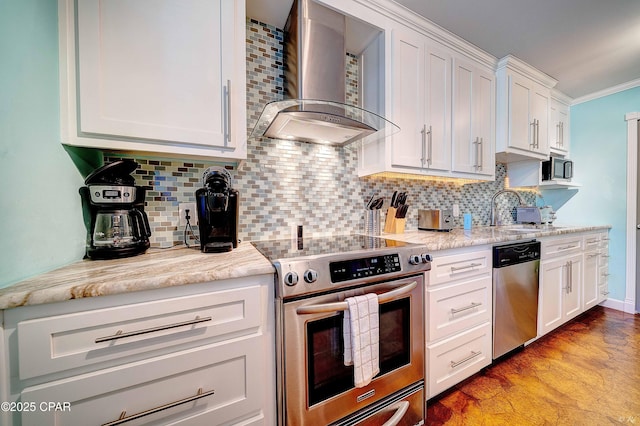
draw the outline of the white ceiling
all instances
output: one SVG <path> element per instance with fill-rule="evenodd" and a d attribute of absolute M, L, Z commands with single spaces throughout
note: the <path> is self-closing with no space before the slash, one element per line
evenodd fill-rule
<path fill-rule="evenodd" d="M 557 89 L 574 98 L 585 96 L 608 88 L 640 79 L 640 0 L 547 0 L 539 2 L 524 0 L 394 0 L 402 5 L 484 50 L 497 58 L 512 54 L 558 80 Z M 247 0 L 247 16 L 283 28 L 292 0 Z"/>

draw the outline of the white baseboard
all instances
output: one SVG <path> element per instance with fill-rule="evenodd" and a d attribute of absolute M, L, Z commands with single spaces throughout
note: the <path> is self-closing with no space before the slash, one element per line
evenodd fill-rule
<path fill-rule="evenodd" d="M 627 313 L 636 314 L 635 307 L 632 303 L 625 303 L 625 301 L 618 300 L 614 299 L 608 299 L 599 304 L 602 306 L 620 311 Z"/>

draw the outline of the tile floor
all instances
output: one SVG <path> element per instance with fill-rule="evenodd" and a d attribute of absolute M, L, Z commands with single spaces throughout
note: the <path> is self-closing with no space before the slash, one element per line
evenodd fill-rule
<path fill-rule="evenodd" d="M 525 349 L 494 365 L 428 402 L 426 425 L 636 425 L 640 425 L 640 315 L 632 315 L 598 306 L 530 345 Z"/>

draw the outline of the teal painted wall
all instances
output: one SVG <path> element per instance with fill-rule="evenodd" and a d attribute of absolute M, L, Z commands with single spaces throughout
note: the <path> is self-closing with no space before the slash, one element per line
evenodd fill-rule
<path fill-rule="evenodd" d="M 83 185 L 82 177 L 60 142 L 59 106 L 57 0 L 0 1 L 0 142 L 0 264 L 0 288 L 82 258 L 84 251 L 85 230 L 83 226 L 78 188 Z"/>
<path fill-rule="evenodd" d="M 564 223 L 587 224 L 608 224 L 613 225 L 610 234 L 609 297 L 623 302 L 625 298 L 626 262 L 626 226 L 627 132 L 626 113 L 640 111 L 640 87 L 638 87 L 576 105 L 571 108 L 571 157 L 575 162 L 575 181 L 581 183 L 582 187 L 558 212 L 558 220 Z"/>

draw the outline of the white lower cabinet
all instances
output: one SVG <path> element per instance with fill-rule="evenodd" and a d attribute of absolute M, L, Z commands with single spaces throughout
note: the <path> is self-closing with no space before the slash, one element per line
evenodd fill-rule
<path fill-rule="evenodd" d="M 438 394 L 476 373 L 492 362 L 492 323 L 485 323 L 481 325 L 427 347 L 427 354 L 425 358 L 429 366 L 428 381 L 427 385 L 429 398 Z"/>
<path fill-rule="evenodd" d="M 256 276 L 156 290 L 82 299 L 56 304 L 25 307 L 4 311 L 4 340 L 9 399 L 34 410 L 13 413 L 9 423 L 18 426 L 41 425 L 71 426 L 128 424 L 133 425 L 272 425 L 275 421 L 275 351 L 273 297 L 273 275 Z M 43 404 L 58 403 L 58 409 L 50 409 Z"/>
<path fill-rule="evenodd" d="M 604 301 L 607 296 L 608 242 L 608 231 L 599 231 L 568 235 L 560 237 L 541 238 L 542 248 L 540 271 L 539 277 L 540 281 L 538 337 L 542 336 L 580 314 Z"/>
<path fill-rule="evenodd" d="M 581 297 L 582 254 L 572 256 L 568 256 L 546 261 L 541 261 L 540 270 L 540 303 L 541 307 L 538 328 L 539 335 L 545 334 L 578 315 L 582 312 Z"/>
<path fill-rule="evenodd" d="M 433 254 L 432 268 L 428 276 L 426 294 L 426 374 L 427 398 L 431 398 L 479 371 L 492 362 L 492 249 L 475 247 Z"/>
<path fill-rule="evenodd" d="M 261 336 L 254 336 L 231 343 L 216 344 L 96 372 L 25 389 L 22 393 L 22 403 L 39 405 L 45 401 L 62 401 L 70 403 L 70 409 L 50 412 L 39 410 L 22 413 L 22 426 L 109 424 L 118 420 L 132 424 L 165 424 L 198 425 L 231 424 L 241 412 L 251 417 L 258 416 L 264 420 L 261 410 L 261 395 L 264 390 L 264 382 L 260 371 L 261 355 L 255 348 L 260 345 Z"/>

